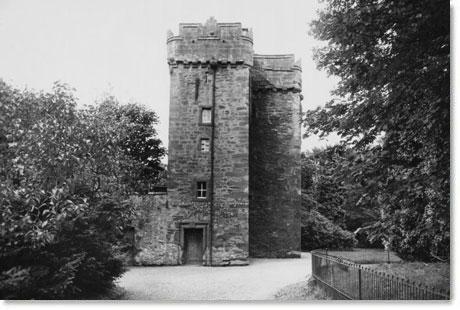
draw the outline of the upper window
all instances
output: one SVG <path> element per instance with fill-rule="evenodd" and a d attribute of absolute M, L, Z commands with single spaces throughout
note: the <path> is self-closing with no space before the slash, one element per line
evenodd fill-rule
<path fill-rule="evenodd" d="M 207 183 L 205 182 L 197 182 L 197 194 L 196 192 L 197 198 L 202 199 L 206 199 L 207 197 Z"/>
<path fill-rule="evenodd" d="M 204 139 L 201 139 L 200 148 L 201 152 L 205 153 L 209 152 L 210 146 L 210 140 L 206 138 L 202 138 Z"/>
<path fill-rule="evenodd" d="M 211 124 L 211 116 L 212 118 L 211 108 L 202 108 L 201 115 L 201 123 L 204 124 Z"/>
<path fill-rule="evenodd" d="M 199 96 L 199 90 L 200 84 L 200 80 L 197 78 L 195 81 L 195 101 L 197 101 Z"/>

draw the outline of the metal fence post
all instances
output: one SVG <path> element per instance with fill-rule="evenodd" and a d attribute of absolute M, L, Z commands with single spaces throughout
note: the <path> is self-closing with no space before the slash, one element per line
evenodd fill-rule
<path fill-rule="evenodd" d="M 330 272 L 331 280 L 330 284 L 333 286 L 334 286 L 334 270 L 335 262 L 332 262 L 329 264 L 330 268 Z"/>
<path fill-rule="evenodd" d="M 361 300 L 362 300 L 362 277 L 361 268 L 358 268 L 358 299 Z"/>

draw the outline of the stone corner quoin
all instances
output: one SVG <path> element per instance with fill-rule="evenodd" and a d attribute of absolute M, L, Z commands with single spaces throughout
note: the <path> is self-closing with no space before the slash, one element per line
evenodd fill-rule
<path fill-rule="evenodd" d="M 241 23 L 219 23 L 211 17 L 206 23 L 180 23 L 178 35 L 168 32 L 167 44 L 171 86 L 170 101 L 168 184 L 167 195 L 147 195 L 133 200 L 142 213 L 135 226 L 135 263 L 141 265 L 168 265 L 191 264 L 214 265 L 247 265 L 249 257 L 295 257 L 300 249 L 300 156 L 301 134 L 300 127 L 301 75 L 300 61 L 296 61 L 293 54 L 279 55 L 258 55 L 253 52 L 252 30 L 242 27 Z"/>

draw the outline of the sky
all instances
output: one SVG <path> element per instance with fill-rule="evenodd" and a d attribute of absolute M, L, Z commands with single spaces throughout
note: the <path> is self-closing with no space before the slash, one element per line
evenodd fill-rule
<path fill-rule="evenodd" d="M 330 98 L 330 93 L 337 80 L 317 69 L 313 57 L 312 47 L 323 45 L 308 34 L 310 21 L 314 19 L 321 4 L 314 0 L 212 0 L 39 0 L 0 0 L 0 78 L 15 87 L 49 91 L 55 81 L 62 81 L 74 88 L 80 105 L 89 104 L 109 94 L 118 98 L 120 102 L 138 102 L 157 112 L 160 122 L 157 128 L 160 137 L 166 147 L 168 140 L 169 94 L 169 73 L 166 56 L 166 33 L 169 28 L 177 35 L 179 22 L 204 22 L 212 15 L 219 22 L 241 22 L 243 26 L 253 30 L 255 53 L 274 54 L 293 53 L 302 60 L 303 111 L 324 105 Z M 302 151 L 336 143 L 339 139 L 334 136 L 322 141 L 317 137 L 310 137 L 302 140 Z"/>

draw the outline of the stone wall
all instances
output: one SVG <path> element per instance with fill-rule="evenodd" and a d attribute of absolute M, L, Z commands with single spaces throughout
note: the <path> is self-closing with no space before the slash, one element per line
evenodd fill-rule
<path fill-rule="evenodd" d="M 213 264 L 224 265 L 247 264 L 248 247 L 249 171 L 249 68 L 241 65 L 235 66 L 221 66 L 216 69 L 216 91 L 215 138 L 214 189 L 215 195 L 213 245 Z"/>
<path fill-rule="evenodd" d="M 206 67 L 194 67 L 178 63 L 171 71 L 171 88 L 170 111 L 168 170 L 168 204 L 171 209 L 171 217 L 167 219 L 170 229 L 175 231 L 177 245 L 182 249 L 181 238 L 181 225 L 193 223 L 200 223 L 205 225 L 205 229 L 209 231 L 210 212 L 210 206 L 209 199 L 201 200 L 196 199 L 196 182 L 201 181 L 209 182 L 211 169 L 209 153 L 201 153 L 200 148 L 200 138 L 211 138 L 211 127 L 207 125 L 200 125 L 200 119 L 201 107 L 211 107 L 212 75 Z M 177 263 L 182 263 L 182 258 Z M 206 252 L 206 258 L 210 257 Z"/>
<path fill-rule="evenodd" d="M 241 23 L 217 23 L 215 19 L 211 18 L 203 25 L 199 23 L 181 23 L 179 26 L 179 34 L 175 35 L 169 30 L 168 35 L 167 43 L 168 49 L 168 62 L 173 64 L 179 62 L 192 63 L 214 61 L 224 63 L 244 63 L 252 66 L 253 45 L 252 38 L 252 31 L 246 28 L 242 28 Z"/>
<path fill-rule="evenodd" d="M 181 24 L 178 36 L 170 36 L 168 40 L 168 61 L 170 65 L 171 85 L 170 103 L 168 199 L 171 216 L 168 223 L 168 229 L 176 231 L 178 246 L 182 248 L 181 225 L 198 225 L 206 229 L 206 247 L 204 260 L 205 264 L 220 265 L 246 264 L 248 255 L 249 151 L 249 68 L 252 63 L 252 42 L 239 23 L 223 24 L 210 20 L 204 26 L 200 24 Z M 200 123 L 201 109 L 214 107 L 214 144 L 209 153 L 201 153 L 200 148 L 200 141 L 203 137 L 212 140 L 213 126 Z M 210 195 L 205 199 L 197 199 L 195 186 L 199 180 L 214 184 L 214 200 Z M 213 149 L 214 176 L 212 181 L 211 170 L 211 155 Z"/>
<path fill-rule="evenodd" d="M 293 251 L 300 251 L 300 204 L 301 200 L 300 177 L 300 147 L 301 143 L 300 120 L 300 92 L 301 88 L 300 71 L 300 64 L 296 63 L 293 55 L 272 55 L 266 56 L 254 55 L 254 66 L 251 71 L 252 91 L 251 97 L 250 154 L 250 198 L 249 233 L 250 257 L 292 257 L 299 256 Z"/>
<path fill-rule="evenodd" d="M 158 195 L 131 196 L 130 200 L 137 214 L 137 219 L 134 225 L 134 246 L 133 261 L 135 265 L 175 265 L 179 263 L 181 252 L 179 247 L 169 229 L 170 220 L 173 214 L 172 210 L 168 206 L 167 197 L 166 192 Z"/>

